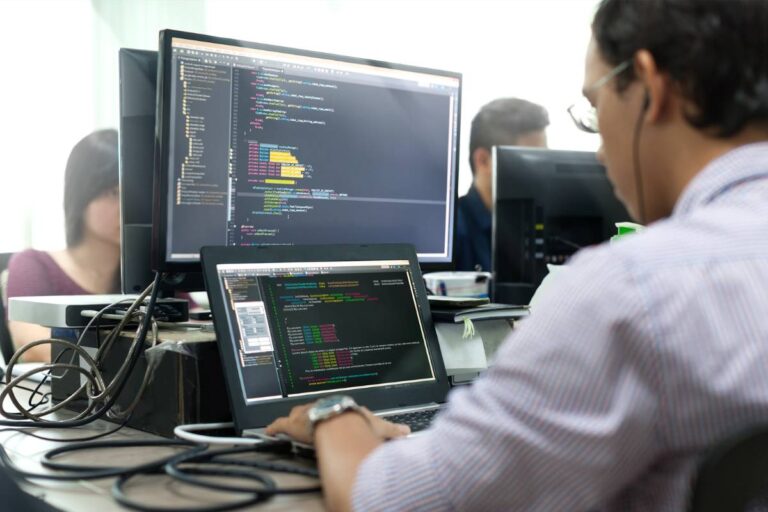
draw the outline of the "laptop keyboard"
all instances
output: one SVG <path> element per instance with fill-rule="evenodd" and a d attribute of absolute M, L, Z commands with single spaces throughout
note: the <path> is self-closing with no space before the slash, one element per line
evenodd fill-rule
<path fill-rule="evenodd" d="M 389 421 L 395 423 L 405 424 L 409 426 L 412 432 L 416 432 L 427 429 L 433 420 L 435 416 L 440 410 L 439 408 L 435 408 L 431 409 L 421 410 L 411 412 L 386 416 L 383 418 Z"/>

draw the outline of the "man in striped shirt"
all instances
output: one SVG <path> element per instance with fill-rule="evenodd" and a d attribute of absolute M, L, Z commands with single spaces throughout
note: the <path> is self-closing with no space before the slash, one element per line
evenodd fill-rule
<path fill-rule="evenodd" d="M 315 444 L 328 507 L 340 510 L 466 510 L 584 511 L 684 510 L 697 463 L 704 451 L 726 435 L 768 421 L 768 34 L 768 2 L 748 0 L 602 0 L 593 22 L 593 37 L 587 52 L 584 94 L 590 106 L 570 111 L 581 128 L 602 134 L 600 154 L 618 196 L 636 219 L 649 225 L 645 231 L 616 243 L 580 251 L 533 313 L 507 340 L 491 369 L 470 388 L 453 392 L 446 409 L 425 435 L 383 443 L 382 438 L 398 437 L 406 430 L 354 409 L 310 425 L 305 405 L 269 428 Z"/>

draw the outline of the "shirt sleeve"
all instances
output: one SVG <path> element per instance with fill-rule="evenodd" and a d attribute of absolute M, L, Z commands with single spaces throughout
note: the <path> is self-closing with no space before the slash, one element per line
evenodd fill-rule
<path fill-rule="evenodd" d="M 552 293 L 545 296 L 530 317 L 519 324 L 496 356 L 495 365 L 470 387 L 452 391 L 448 406 L 429 431 L 420 436 L 386 443 L 369 456 L 358 471 L 353 494 L 354 510 L 587 510 L 605 503 L 648 467 L 658 450 L 657 427 L 659 417 L 657 363 L 647 325 L 649 317 L 626 266 L 616 262 L 607 247 L 585 251 L 557 276 Z"/>

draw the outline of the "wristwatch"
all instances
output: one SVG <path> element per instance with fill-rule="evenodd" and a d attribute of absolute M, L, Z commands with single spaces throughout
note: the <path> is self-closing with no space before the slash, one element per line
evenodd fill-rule
<path fill-rule="evenodd" d="M 320 422 L 332 418 L 350 410 L 358 412 L 362 414 L 362 409 L 355 401 L 352 397 L 345 395 L 334 395 L 318 400 L 308 411 L 308 417 L 313 429 Z"/>

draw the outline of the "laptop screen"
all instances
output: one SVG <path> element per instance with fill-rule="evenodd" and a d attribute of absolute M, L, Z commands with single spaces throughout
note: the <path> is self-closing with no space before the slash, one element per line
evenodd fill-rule
<path fill-rule="evenodd" d="M 225 303 L 229 337 L 237 353 L 240 387 L 246 403 L 253 404 L 334 391 L 348 391 L 422 382 L 436 381 L 435 369 L 428 347 L 409 260 L 387 260 L 266 263 L 220 263 L 216 265 L 218 284 Z"/>

